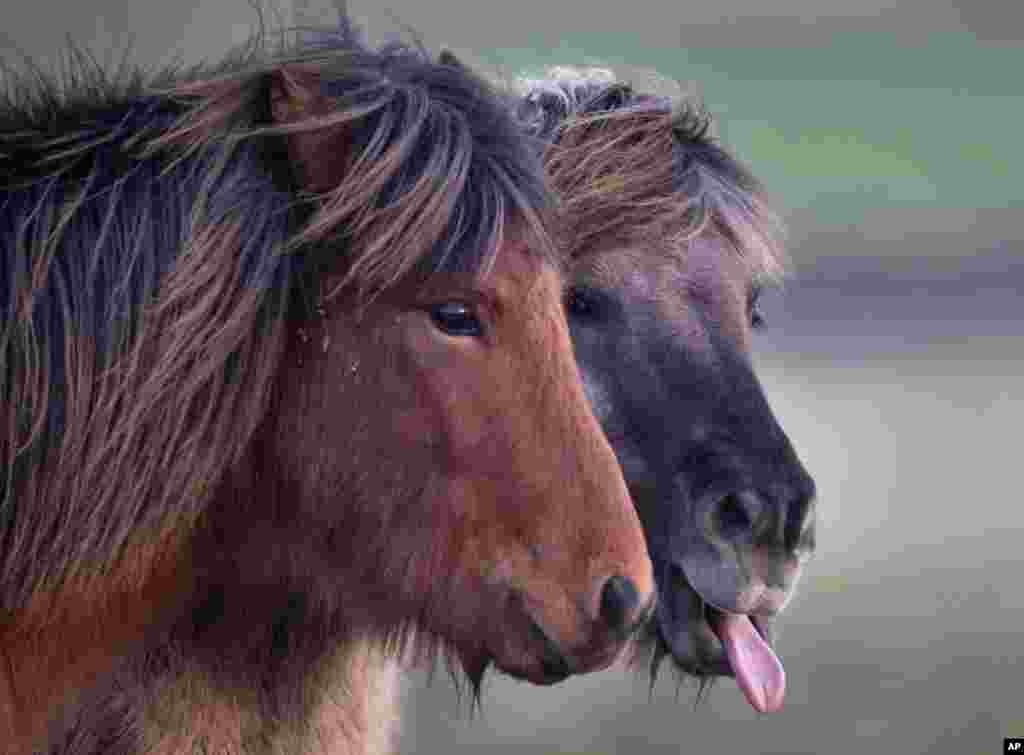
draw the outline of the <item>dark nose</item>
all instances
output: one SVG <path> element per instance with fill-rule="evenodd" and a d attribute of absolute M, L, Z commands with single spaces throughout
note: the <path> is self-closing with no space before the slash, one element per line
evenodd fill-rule
<path fill-rule="evenodd" d="M 815 536 L 814 487 L 809 478 L 803 484 L 776 488 L 769 492 L 742 490 L 727 495 L 717 501 L 712 512 L 711 528 L 714 534 L 720 539 L 732 542 L 748 542 L 752 545 L 765 546 L 793 553 L 799 552 L 809 555 L 815 548 Z"/>
<path fill-rule="evenodd" d="M 615 633 L 624 634 L 631 632 L 638 624 L 644 620 L 646 606 L 641 605 L 639 592 L 634 584 L 629 578 L 617 575 L 609 578 L 603 585 L 601 592 L 599 611 L 601 619 L 609 630 Z"/>

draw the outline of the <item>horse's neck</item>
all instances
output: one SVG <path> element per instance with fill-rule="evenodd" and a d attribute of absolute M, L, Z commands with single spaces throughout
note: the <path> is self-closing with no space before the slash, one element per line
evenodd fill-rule
<path fill-rule="evenodd" d="M 134 731 L 137 752 L 170 755 L 215 752 L 224 755 L 283 755 L 289 753 L 336 755 L 385 755 L 390 752 L 399 706 L 398 665 L 354 614 L 337 615 L 346 603 L 328 608 L 302 591 L 317 565 L 272 562 L 265 571 L 260 567 L 269 559 L 288 559 L 290 537 L 307 539 L 310 534 L 289 529 L 286 522 L 256 516 L 239 527 L 238 518 L 260 483 L 258 458 L 237 465 L 208 509 L 211 524 L 191 541 L 197 586 L 170 636 L 133 665 L 130 680 L 130 721 L 110 719 L 122 731 L 127 723 Z M 354 587 L 331 583 L 339 599 Z M 268 511 L 276 508 L 263 499 L 260 504 Z M 116 710 L 118 703 L 112 696 L 110 710 Z"/>
<path fill-rule="evenodd" d="M 337 653 L 325 667 L 323 675 L 310 682 L 315 687 L 319 702 L 311 713 L 305 734 L 307 745 L 302 752 L 336 755 L 388 755 L 393 752 L 400 710 L 400 676 L 397 662 L 383 654 L 378 646 L 362 641 L 354 641 Z"/>
<path fill-rule="evenodd" d="M 296 669 L 293 683 L 263 685 L 258 674 L 224 677 L 207 655 L 204 660 L 168 635 L 155 639 L 147 622 L 154 614 L 140 609 L 149 604 L 141 600 L 139 609 L 113 611 L 105 622 L 83 621 L 77 626 L 67 622 L 28 635 L 0 626 L 0 751 L 6 755 L 35 755 L 40 752 L 100 755 L 111 751 L 168 755 L 216 752 L 226 755 L 281 755 L 296 752 L 330 755 L 389 755 L 397 727 L 400 698 L 398 663 L 376 643 L 359 639 L 341 640 Z"/>
<path fill-rule="evenodd" d="M 46 741 L 51 728 L 66 716 L 72 716 L 86 690 L 95 684 L 95 680 L 111 673 L 119 658 L 118 638 L 112 637 L 106 642 L 92 642 L 67 626 L 56 630 L 48 628 L 28 636 L 0 635 L 0 741 L 4 741 L 5 753 L 35 753 L 39 743 Z"/>
<path fill-rule="evenodd" d="M 387 755 L 392 752 L 399 712 L 399 675 L 397 663 L 384 655 L 374 644 L 354 640 L 343 645 L 303 681 L 302 689 L 291 690 L 288 696 L 298 696 L 303 702 L 297 708 L 291 704 L 287 713 L 268 710 L 268 703 L 255 686 L 246 690 L 221 688 L 206 672 L 194 667 L 179 670 L 172 680 L 159 680 L 144 698 L 150 701 L 140 712 L 138 726 L 141 737 L 140 752 L 169 755 L 199 752 L 217 752 L 226 755 L 275 755 L 294 752 L 329 755 Z"/>
<path fill-rule="evenodd" d="M 334 755 L 388 755 L 393 752 L 400 710 L 400 676 L 397 662 L 381 654 L 380 649 L 356 642 L 335 663 L 336 668 L 321 690 L 321 702 L 311 719 L 316 746 L 308 751 L 330 753 Z"/>
<path fill-rule="evenodd" d="M 73 591 L 48 598 L 40 597 L 23 613 L 21 622 L 0 626 L 0 740 L 3 754 L 37 753 L 49 736 L 77 718 L 81 705 L 87 704 L 93 691 L 115 676 L 125 659 L 145 646 L 147 639 L 170 615 L 161 607 L 171 596 L 187 591 L 188 577 L 170 570 L 157 570 L 145 585 L 98 598 L 83 591 Z"/>

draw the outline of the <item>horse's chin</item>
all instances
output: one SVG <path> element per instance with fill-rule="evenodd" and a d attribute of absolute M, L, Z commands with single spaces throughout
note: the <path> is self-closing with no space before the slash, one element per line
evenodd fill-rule
<path fill-rule="evenodd" d="M 660 591 L 655 631 L 651 640 L 657 644 L 657 655 L 670 657 L 674 666 L 683 673 L 704 679 L 711 677 L 735 677 L 727 652 L 714 627 L 726 614 L 705 601 L 691 585 L 681 570 L 671 569 L 672 576 L 668 589 Z M 766 644 L 773 646 L 774 622 L 769 618 L 750 616 L 750 621 Z"/>
<path fill-rule="evenodd" d="M 559 683 L 573 674 L 567 665 L 553 665 L 542 661 L 528 662 L 524 660 L 506 661 L 486 653 L 465 653 L 459 652 L 459 659 L 462 670 L 474 688 L 479 688 L 484 675 L 489 668 L 493 668 L 499 672 L 517 679 L 524 680 L 536 685 L 546 686 Z"/>
<path fill-rule="evenodd" d="M 544 657 L 533 657 L 529 652 L 515 651 L 506 644 L 496 649 L 479 644 L 468 647 L 452 648 L 461 670 L 474 689 L 478 689 L 487 670 L 492 668 L 505 675 L 539 685 L 550 685 L 563 681 L 573 673 L 573 669 L 558 656 Z"/>
<path fill-rule="evenodd" d="M 536 685 L 543 686 L 549 686 L 565 680 L 571 675 L 569 672 L 553 671 L 539 666 L 535 667 L 507 670 L 503 670 L 506 674 L 518 679 L 524 680 Z"/>

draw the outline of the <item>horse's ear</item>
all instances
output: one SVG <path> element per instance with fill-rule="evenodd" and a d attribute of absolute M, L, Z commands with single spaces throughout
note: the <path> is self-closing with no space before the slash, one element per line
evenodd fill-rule
<path fill-rule="evenodd" d="M 274 121 L 279 124 L 289 123 L 300 120 L 311 111 L 315 109 L 315 103 L 318 97 L 318 81 L 315 73 L 297 66 L 281 66 L 270 73 L 271 107 Z"/>
<path fill-rule="evenodd" d="M 439 64 L 453 67 L 465 70 L 469 70 L 467 66 L 448 48 L 443 48 L 439 54 L 438 61 Z"/>
<path fill-rule="evenodd" d="M 328 192 L 339 184 L 346 171 L 351 143 L 344 125 L 328 122 L 332 111 L 330 99 L 322 94 L 319 72 L 297 66 L 282 66 L 271 73 L 270 99 L 271 113 L 275 125 L 296 127 L 286 138 L 294 173 L 306 191 L 318 193 Z"/>

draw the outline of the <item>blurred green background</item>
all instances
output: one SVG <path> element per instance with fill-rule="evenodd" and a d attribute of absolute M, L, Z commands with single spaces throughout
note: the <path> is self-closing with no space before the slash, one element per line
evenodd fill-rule
<path fill-rule="evenodd" d="M 544 689 L 492 677 L 485 687 L 483 714 L 470 719 L 445 678 L 411 673 L 400 750 L 411 753 L 678 753 L 923 753 L 984 755 L 1001 751 L 1002 736 L 1024 736 L 1024 518 L 1020 472 L 1024 418 L 1024 151 L 1024 4 L 1016 0 L 864 0 L 856 4 L 807 0 L 720 0 L 706 4 L 630 0 L 615 5 L 575 0 L 353 0 L 350 8 L 376 38 L 397 30 L 388 8 L 433 46 L 448 45 L 474 62 L 506 75 L 551 64 L 596 64 L 648 81 L 652 69 L 700 94 L 717 118 L 721 138 L 762 177 L 788 221 L 794 276 L 767 304 L 768 328 L 758 339 L 758 368 L 778 415 L 820 485 L 820 551 L 785 622 L 780 645 L 789 676 L 787 706 L 778 716 L 757 717 L 731 681 L 720 682 L 696 709 L 693 684 L 677 685 L 667 673 L 649 694 L 646 673 L 615 669 Z M 46 60 L 69 32 L 112 61 L 132 39 L 140 61 L 216 59 L 229 43 L 245 40 L 257 17 L 244 0 L 36 2 L 30 6 L 4 0 L 6 54 L 16 46 Z M 330 19 L 328 2 L 283 1 L 283 19 Z"/>
<path fill-rule="evenodd" d="M 397 31 L 396 20 L 417 30 L 430 46 L 448 45 L 497 72 L 512 73 L 551 64 L 588 64 L 655 71 L 700 93 L 718 120 L 723 140 L 756 168 L 791 219 L 798 256 L 846 252 L 827 243 L 804 249 L 803 238 L 814 230 L 858 231 L 868 244 L 857 252 L 909 255 L 954 253 L 950 246 L 932 243 L 933 235 L 952 233 L 977 252 L 1023 235 L 1014 221 L 1024 202 L 1024 153 L 1017 136 L 1024 118 L 1024 78 L 1021 74 L 1024 4 L 1002 0 L 866 0 L 853 6 L 833 0 L 721 0 L 709 5 L 640 0 L 611 5 L 574 0 L 519 0 L 515 2 L 444 0 L 350 1 L 351 12 L 377 37 Z M 68 32 L 111 59 L 132 43 L 136 58 L 152 64 L 178 55 L 187 62 L 217 57 L 228 43 L 245 39 L 257 16 L 245 0 L 196 0 L 168 3 L 97 0 L 66 6 L 55 0 L 26 5 L 5 0 L 12 7 L 0 38 L 44 58 L 57 49 Z M 281 0 L 266 16 L 309 21 L 333 18 L 329 0 Z"/>

